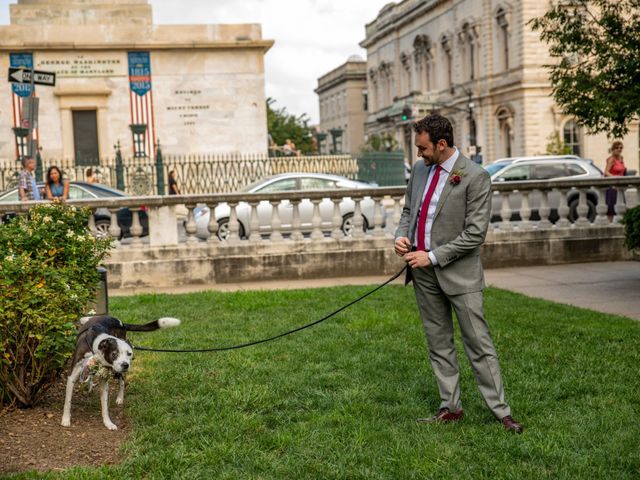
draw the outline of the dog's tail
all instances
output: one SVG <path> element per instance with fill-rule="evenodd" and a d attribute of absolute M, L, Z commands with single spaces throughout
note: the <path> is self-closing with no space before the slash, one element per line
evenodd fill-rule
<path fill-rule="evenodd" d="M 154 321 L 144 324 L 123 324 L 125 330 L 130 331 L 140 331 L 144 332 L 148 331 L 152 331 L 163 328 L 174 327 L 180 325 L 181 321 L 179 319 L 170 317 L 164 317 Z"/>

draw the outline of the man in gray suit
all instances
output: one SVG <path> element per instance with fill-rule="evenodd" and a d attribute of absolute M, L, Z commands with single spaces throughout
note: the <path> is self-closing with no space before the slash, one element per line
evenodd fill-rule
<path fill-rule="evenodd" d="M 460 154 L 454 145 L 452 126 L 446 118 L 436 114 L 432 114 L 415 123 L 415 144 L 423 161 L 415 164 L 408 183 L 403 211 L 395 237 L 395 252 L 408 263 L 407 282 L 413 280 L 416 298 L 427 339 L 431 363 L 436 377 L 441 399 L 439 411 L 432 417 L 417 420 L 421 422 L 448 422 L 460 420 L 463 416 L 460 397 L 459 372 L 454 343 L 452 307 L 458 319 L 463 343 L 473 369 L 480 392 L 492 413 L 510 431 L 522 433 L 522 425 L 514 420 L 505 399 L 499 364 L 487 324 L 483 315 L 483 300 L 484 276 L 480 256 L 480 246 L 484 241 L 490 220 L 491 190 L 490 177 L 485 170 Z"/>

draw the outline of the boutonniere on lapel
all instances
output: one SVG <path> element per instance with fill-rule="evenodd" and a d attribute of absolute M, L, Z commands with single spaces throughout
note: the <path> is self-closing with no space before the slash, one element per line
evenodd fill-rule
<path fill-rule="evenodd" d="M 462 178 L 462 177 L 466 175 L 463 171 L 458 169 L 459 170 L 453 170 L 450 175 L 449 178 L 449 183 L 454 186 L 457 185 L 461 182 Z"/>

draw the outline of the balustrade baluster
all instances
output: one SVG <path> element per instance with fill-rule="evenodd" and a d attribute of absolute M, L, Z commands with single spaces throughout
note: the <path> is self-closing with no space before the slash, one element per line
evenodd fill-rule
<path fill-rule="evenodd" d="M 598 197 L 598 202 L 596 206 L 596 218 L 594 224 L 601 226 L 606 226 L 610 223 L 607 216 L 607 211 L 608 209 L 606 201 L 606 192 L 609 187 L 601 187 L 597 189 Z"/>
<path fill-rule="evenodd" d="M 539 229 L 548 229 L 553 226 L 549 218 L 550 214 L 550 210 L 548 198 L 548 190 L 539 190 L 540 194 L 540 203 L 539 212 L 540 220 L 538 226 Z"/>
<path fill-rule="evenodd" d="M 506 231 L 510 231 L 513 229 L 513 225 L 511 221 L 512 210 L 510 205 L 509 196 L 511 192 L 500 192 L 501 197 L 502 201 L 500 215 L 502 220 L 500 223 L 500 230 Z"/>
<path fill-rule="evenodd" d="M 332 224 L 331 237 L 336 240 L 340 240 L 344 238 L 344 234 L 342 230 L 342 225 L 343 219 L 341 214 L 340 205 L 343 199 L 341 198 L 331 198 L 333 205 L 333 211 Z"/>
<path fill-rule="evenodd" d="M 97 231 L 95 223 L 95 209 L 92 209 L 88 221 L 88 228 L 91 233 L 95 236 L 97 235 Z"/>
<path fill-rule="evenodd" d="M 250 229 L 249 240 L 252 242 L 257 242 L 261 241 L 260 226 L 257 212 L 257 208 L 260 202 L 257 200 L 253 200 L 248 202 L 250 207 L 250 223 L 249 225 Z"/>
<path fill-rule="evenodd" d="M 575 223 L 576 227 L 585 227 L 591 225 L 587 217 L 589 209 L 587 203 L 586 190 L 583 186 L 578 189 L 579 195 L 579 200 L 578 205 L 576 209 L 578 217 Z"/>
<path fill-rule="evenodd" d="M 218 232 L 219 227 L 218 222 L 216 218 L 215 211 L 217 204 L 213 203 L 211 204 L 207 204 L 209 211 L 209 221 L 207 225 L 207 229 L 210 234 L 208 241 L 208 243 L 212 243 L 217 244 L 219 243 Z"/>
<path fill-rule="evenodd" d="M 568 190 L 564 188 L 560 189 L 553 189 L 558 192 L 559 196 L 558 214 L 559 218 L 555 225 L 558 228 L 568 228 L 572 225 L 568 218 L 570 211 L 567 200 L 567 194 Z"/>
<path fill-rule="evenodd" d="M 185 204 L 188 211 L 187 220 L 185 227 L 185 232 L 187 236 L 187 244 L 194 244 L 199 241 L 195 235 L 197 231 L 197 226 L 195 220 L 194 214 L 195 204 Z"/>
<path fill-rule="evenodd" d="M 623 217 L 627 209 L 625 201 L 625 194 L 626 186 L 618 186 L 620 187 L 615 187 L 617 192 L 617 197 L 615 207 L 614 206 L 615 211 L 615 215 L 613 219 L 613 223 L 619 224 Z"/>
<path fill-rule="evenodd" d="M 268 202 L 271 204 L 271 232 L 269 237 L 270 241 L 275 242 L 280 242 L 283 240 L 282 231 L 282 225 L 280 216 L 279 211 L 280 200 L 273 200 Z"/>
<path fill-rule="evenodd" d="M 292 205 L 292 222 L 291 240 L 296 241 L 300 241 L 304 240 L 304 236 L 301 230 L 301 225 L 299 207 L 301 200 L 297 199 L 290 201 Z"/>
<path fill-rule="evenodd" d="M 520 214 L 521 220 L 519 227 L 520 230 L 527 231 L 533 228 L 532 224 L 530 221 L 531 214 L 531 210 L 529 206 L 529 191 L 523 191 L 522 194 L 522 202 L 520 210 Z"/>
<path fill-rule="evenodd" d="M 119 210 L 119 208 L 108 208 L 111 218 L 110 225 L 108 231 L 110 236 L 114 239 L 114 243 L 119 244 L 119 240 L 122 232 L 121 228 L 118 223 L 117 213 Z"/>
<path fill-rule="evenodd" d="M 390 231 L 395 232 L 399 224 L 402 212 L 402 204 L 405 196 L 397 196 L 392 198 L 393 202 L 393 211 L 392 220 L 393 224 Z"/>
<path fill-rule="evenodd" d="M 229 227 L 229 234 L 227 239 L 227 243 L 231 245 L 235 245 L 240 243 L 240 224 L 237 217 L 237 202 L 227 202 L 230 208 Z"/>
<path fill-rule="evenodd" d="M 317 198 L 315 199 L 311 199 L 313 206 L 312 227 L 312 231 L 310 237 L 312 241 L 321 240 L 324 238 L 324 234 L 321 228 L 322 223 L 322 219 L 320 213 L 319 205 L 323 199 Z"/>
<path fill-rule="evenodd" d="M 143 232 L 143 228 L 140 221 L 139 214 L 141 210 L 140 208 L 129 207 L 132 214 L 132 224 L 130 228 L 130 232 L 132 239 L 132 245 L 141 245 L 142 243 L 141 236 Z"/>
<path fill-rule="evenodd" d="M 377 197 L 371 197 L 374 202 L 374 222 L 373 237 L 383 237 L 385 233 L 382 226 L 383 219 L 382 204 L 382 195 Z"/>
<path fill-rule="evenodd" d="M 363 223 L 364 221 L 362 216 L 361 205 L 362 198 L 354 198 L 355 205 L 353 217 L 353 230 L 352 234 L 353 238 L 362 238 L 366 235 L 363 230 Z"/>

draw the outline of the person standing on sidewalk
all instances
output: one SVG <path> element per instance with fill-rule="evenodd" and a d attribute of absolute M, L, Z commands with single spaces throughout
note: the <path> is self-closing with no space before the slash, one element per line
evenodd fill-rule
<path fill-rule="evenodd" d="M 25 155 L 22 160 L 23 170 L 20 172 L 18 182 L 18 189 L 20 201 L 41 200 L 41 196 L 37 184 L 34 173 L 36 166 L 36 162 L 34 158 Z"/>
<path fill-rule="evenodd" d="M 452 308 L 456 312 L 464 345 L 476 378 L 479 389 L 489 409 L 508 431 L 519 433 L 523 432 L 523 426 L 512 418 L 510 407 L 506 402 L 498 359 L 483 312 L 484 275 L 480 258 L 480 247 L 485 239 L 490 219 L 491 205 L 491 184 L 489 175 L 483 168 L 461 155 L 454 145 L 452 125 L 447 118 L 433 113 L 414 124 L 415 142 L 419 155 L 424 161 L 415 162 L 408 183 L 403 211 L 395 237 L 395 252 L 408 263 L 407 283 L 413 279 L 416 298 L 426 335 L 431 363 L 437 381 L 441 401 L 439 410 L 433 417 L 417 419 L 422 423 L 443 423 L 461 420 L 463 416 L 460 395 L 459 368 L 455 352 Z"/>
<path fill-rule="evenodd" d="M 622 156 L 623 144 L 621 141 L 617 140 L 612 143 L 611 150 L 611 154 L 607 159 L 604 174 L 605 177 L 618 176 L 624 176 L 627 170 Z M 607 205 L 607 215 L 610 222 L 612 221 L 615 215 L 615 206 L 617 202 L 617 190 L 614 188 L 608 188 L 605 194 L 605 198 Z"/>

